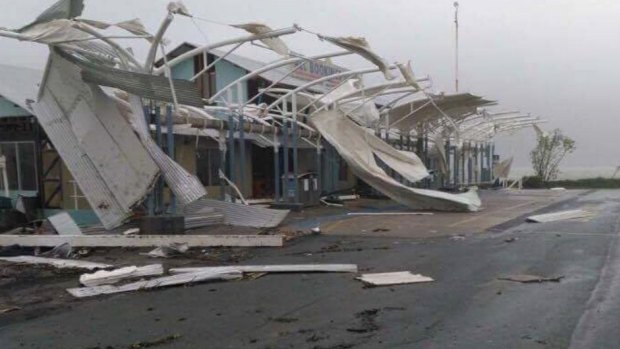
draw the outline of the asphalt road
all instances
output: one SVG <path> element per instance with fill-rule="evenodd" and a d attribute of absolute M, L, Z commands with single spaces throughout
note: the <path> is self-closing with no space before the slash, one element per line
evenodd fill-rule
<path fill-rule="evenodd" d="M 620 191 L 597 191 L 554 207 L 559 210 L 585 207 L 597 213 L 590 221 L 567 221 L 542 224 L 524 223 L 496 231 L 457 238 L 448 237 L 420 239 L 362 236 L 311 236 L 296 241 L 284 248 L 259 250 L 248 263 L 301 263 L 324 262 L 357 263 L 362 271 L 379 272 L 408 270 L 433 277 L 433 283 L 374 288 L 366 288 L 350 274 L 303 274 L 269 275 L 253 280 L 205 284 L 74 301 L 52 313 L 0 322 L 0 348 L 127 348 L 138 342 L 158 348 L 517 348 L 619 348 L 620 300 L 620 246 L 618 242 L 620 203 Z M 534 274 L 549 277 L 565 277 L 559 282 L 525 284 L 497 279 L 514 274 Z"/>

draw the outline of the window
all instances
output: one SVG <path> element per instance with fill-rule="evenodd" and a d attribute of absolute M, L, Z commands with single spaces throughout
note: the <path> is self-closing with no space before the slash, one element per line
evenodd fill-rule
<path fill-rule="evenodd" d="M 219 185 L 219 176 L 218 172 L 220 167 L 220 151 L 216 148 L 196 149 L 196 175 L 205 186 L 215 186 Z"/>
<path fill-rule="evenodd" d="M 0 142 L 0 154 L 6 157 L 6 169 L 8 180 L 9 190 L 33 191 L 37 191 L 37 178 L 35 149 L 34 142 Z M 0 187 L 3 186 L 2 172 L 0 170 Z"/>

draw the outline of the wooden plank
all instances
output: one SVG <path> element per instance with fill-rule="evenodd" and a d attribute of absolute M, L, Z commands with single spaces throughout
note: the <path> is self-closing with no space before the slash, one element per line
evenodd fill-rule
<path fill-rule="evenodd" d="M 53 266 L 57 268 L 72 268 L 93 270 L 98 269 L 104 269 L 114 267 L 111 265 L 86 261 L 65 259 L 50 258 L 31 256 L 16 256 L 14 257 L 0 257 L 0 260 L 14 263 L 29 264 L 40 264 L 49 265 Z"/>
<path fill-rule="evenodd" d="M 115 269 L 110 271 L 102 270 L 88 274 L 82 274 L 79 279 L 80 284 L 86 286 L 96 286 L 106 284 L 113 284 L 125 279 L 147 276 L 163 275 L 164 271 L 162 264 L 153 264 L 140 267 L 132 266 Z"/>
<path fill-rule="evenodd" d="M 400 272 L 376 273 L 367 274 L 363 274 L 359 277 L 355 278 L 367 284 L 375 286 L 383 286 L 392 285 L 413 283 L 430 282 L 435 281 L 432 278 L 418 274 L 413 274 L 408 271 L 404 271 Z"/>
<path fill-rule="evenodd" d="M 356 264 L 297 264 L 295 265 L 241 265 L 229 266 L 207 267 L 170 268 L 170 273 L 175 274 L 191 272 L 233 272 L 235 271 L 247 273 L 277 273 L 308 272 L 342 272 L 357 273 L 358 269 Z"/>
<path fill-rule="evenodd" d="M 195 273 L 187 273 L 157 278 L 145 281 L 140 281 L 119 286 L 107 285 L 66 289 L 69 293 L 76 297 L 81 298 L 105 294 L 110 294 L 126 292 L 170 286 L 190 283 L 194 283 L 212 280 L 228 280 L 241 278 L 242 274 L 238 272 L 234 273 L 222 273 L 199 272 Z"/>
<path fill-rule="evenodd" d="M 173 243 L 186 243 L 190 247 L 278 247 L 283 245 L 283 235 L 131 235 L 127 236 L 121 235 L 14 235 L 0 234 L 0 246 L 8 246 L 16 244 L 28 247 L 53 247 L 63 243 L 69 243 L 74 247 L 154 247 L 166 245 Z"/>

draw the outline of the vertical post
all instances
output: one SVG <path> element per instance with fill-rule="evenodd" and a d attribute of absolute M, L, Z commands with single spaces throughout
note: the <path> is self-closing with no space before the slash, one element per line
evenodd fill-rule
<path fill-rule="evenodd" d="M 278 139 L 278 132 L 277 134 L 278 129 L 276 128 L 274 122 L 274 143 L 273 147 L 274 155 L 274 163 L 275 189 L 275 193 L 274 202 L 280 202 L 281 200 L 280 182 L 281 180 L 279 171 L 280 167 L 279 150 L 280 143 Z"/>
<path fill-rule="evenodd" d="M 174 128 L 172 110 L 172 106 L 168 104 L 166 106 L 166 117 L 167 139 L 167 144 L 168 156 L 174 160 L 175 160 L 174 135 Z M 176 198 L 170 189 L 170 214 L 176 214 Z"/>
<path fill-rule="evenodd" d="M 467 159 L 468 163 L 467 167 L 468 169 L 467 176 L 467 180 L 469 185 L 473 184 L 475 181 L 472 179 L 473 169 L 472 167 L 473 163 L 472 157 L 473 153 L 472 147 L 470 142 L 469 144 L 469 148 L 468 157 Z"/>
<path fill-rule="evenodd" d="M 243 195 L 246 195 L 245 190 L 246 185 L 245 178 L 246 152 L 244 124 L 244 113 L 243 106 L 244 102 L 243 97 L 242 84 L 238 82 L 237 87 L 238 113 L 239 121 L 239 164 L 240 162 L 239 171 L 239 188 Z"/>
<path fill-rule="evenodd" d="M 445 174 L 445 178 L 442 178 L 443 186 L 448 186 L 450 183 L 451 177 L 450 179 L 451 169 L 450 155 L 451 151 L 450 141 L 448 138 L 446 141 L 445 148 L 446 164 L 447 168 L 446 169 L 447 173 Z"/>
<path fill-rule="evenodd" d="M 485 159 L 484 150 L 484 144 L 480 144 L 479 146 L 480 166 L 480 181 L 481 183 L 484 182 L 484 163 Z"/>
<path fill-rule="evenodd" d="M 322 193 L 322 171 L 321 160 L 322 162 L 321 155 L 321 139 L 319 135 L 317 139 L 316 158 L 316 174 L 317 188 L 315 188 L 319 191 L 319 195 L 323 194 Z"/>
<path fill-rule="evenodd" d="M 464 144 L 460 154 L 460 159 L 459 159 L 461 163 L 460 170 L 461 168 L 461 179 L 460 183 L 463 184 L 465 184 L 465 177 L 466 173 L 465 164 L 465 151 Z"/>
<path fill-rule="evenodd" d="M 289 190 L 288 184 L 289 178 L 289 162 L 288 151 L 289 153 L 288 144 L 289 133 L 288 130 L 288 121 L 285 117 L 283 120 L 283 143 L 282 141 L 283 147 L 283 174 L 284 178 L 283 185 L 283 196 L 284 202 L 289 202 L 289 194 L 288 190 Z"/>
<path fill-rule="evenodd" d="M 460 169 L 460 153 L 456 144 L 453 147 L 453 152 L 454 152 L 453 156 L 454 170 L 453 179 L 454 177 L 454 183 L 455 187 L 459 185 Z"/>
<path fill-rule="evenodd" d="M 220 130 L 219 135 L 218 142 L 218 146 L 220 153 L 220 161 L 218 174 L 218 178 L 219 178 L 219 171 L 226 173 L 226 158 L 227 154 L 226 139 L 226 130 Z M 219 183 L 220 189 L 220 198 L 223 202 L 225 199 L 225 181 L 218 179 Z M 210 161 L 210 156 L 208 160 Z"/>
<path fill-rule="evenodd" d="M 298 162 L 298 129 L 299 127 L 297 121 L 297 94 L 292 94 L 291 99 L 292 107 L 291 107 L 293 119 L 292 128 L 292 146 L 293 158 L 294 196 L 295 204 L 299 204 L 299 188 L 298 177 L 299 173 Z"/>
<path fill-rule="evenodd" d="M 227 176 L 231 182 L 235 183 L 235 149 L 234 132 L 235 126 L 234 117 L 231 112 L 228 116 L 228 147 L 227 151 L 228 155 L 228 172 Z M 233 202 L 235 201 L 233 196 L 230 195 Z"/>
<path fill-rule="evenodd" d="M 157 189 L 157 184 L 156 184 L 151 192 L 148 194 L 146 202 L 147 210 L 149 215 L 151 216 L 155 214 L 155 193 Z M 143 106 L 143 111 L 145 120 L 147 127 L 149 130 L 149 137 L 151 137 L 150 134 L 151 134 L 150 127 L 152 121 L 151 118 L 151 112 L 149 107 L 147 106 Z"/>
<path fill-rule="evenodd" d="M 161 148 L 163 144 L 163 140 L 161 120 L 161 111 L 159 106 L 155 105 L 152 114 L 154 110 L 154 115 L 156 126 L 156 139 L 157 145 Z M 156 200 L 155 198 L 156 206 L 156 213 L 160 214 L 163 210 L 163 199 L 164 179 L 160 175 L 157 185 Z"/>

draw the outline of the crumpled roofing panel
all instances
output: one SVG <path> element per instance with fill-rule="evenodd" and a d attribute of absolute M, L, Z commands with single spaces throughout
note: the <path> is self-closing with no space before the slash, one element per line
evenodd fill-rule
<path fill-rule="evenodd" d="M 38 102 L 33 105 L 37 118 L 62 158 L 92 208 L 106 229 L 117 227 L 132 215 L 131 208 L 143 200 L 157 177 L 158 169 L 131 129 L 130 125 L 118 112 L 113 101 L 97 86 L 85 84 L 80 77 L 80 69 L 53 52 L 50 55 L 47 71 L 42 85 Z"/>

